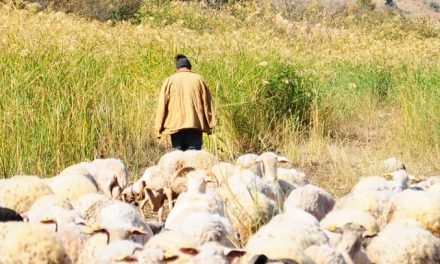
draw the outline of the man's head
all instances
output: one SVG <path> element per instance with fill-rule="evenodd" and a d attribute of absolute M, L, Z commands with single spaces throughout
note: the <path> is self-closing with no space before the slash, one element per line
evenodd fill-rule
<path fill-rule="evenodd" d="M 178 70 L 182 68 L 186 68 L 190 70 L 191 70 L 192 67 L 190 62 L 186 56 L 182 54 L 177 54 L 175 58 L 176 62 L 176 69 Z"/>

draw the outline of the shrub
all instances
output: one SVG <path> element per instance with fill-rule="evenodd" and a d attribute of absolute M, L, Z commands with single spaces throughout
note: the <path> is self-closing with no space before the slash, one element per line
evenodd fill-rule
<path fill-rule="evenodd" d="M 56 10 L 63 11 L 69 13 L 75 13 L 87 17 L 96 19 L 102 21 L 110 20 L 109 19 L 118 21 L 132 17 L 138 10 L 143 0 L 36 0 L 35 2 L 39 3 L 43 8 L 51 8 Z"/>

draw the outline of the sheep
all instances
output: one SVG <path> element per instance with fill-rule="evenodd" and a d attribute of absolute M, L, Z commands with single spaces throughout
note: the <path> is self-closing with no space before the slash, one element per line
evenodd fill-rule
<path fill-rule="evenodd" d="M 104 229 L 108 232 L 110 237 L 109 239 L 113 241 L 119 238 L 130 238 L 134 241 L 144 244 L 149 238 L 153 236 L 153 233 L 150 227 L 143 222 L 139 210 L 135 207 L 126 203 L 116 200 L 111 200 L 104 202 L 97 202 L 87 210 L 84 221 L 91 227 L 98 226 L 98 230 Z"/>
<path fill-rule="evenodd" d="M 51 178 L 46 182 L 51 189 L 55 194 L 67 199 L 75 199 L 85 194 L 90 193 L 96 192 L 98 191 L 94 183 L 88 178 L 84 176 L 80 175 L 63 174 Z"/>
<path fill-rule="evenodd" d="M 66 209 L 60 207 L 48 205 L 42 205 L 33 207 L 26 213 L 26 217 L 27 217 L 30 223 L 44 223 L 55 224 L 54 229 L 56 232 L 60 226 L 66 225 L 72 223 L 82 222 L 82 219 L 79 213 L 75 211 Z"/>
<path fill-rule="evenodd" d="M 366 212 L 371 214 L 373 217 L 378 218 L 381 216 L 387 205 L 390 199 L 394 194 L 391 190 L 384 190 L 382 191 L 367 191 L 360 193 L 353 194 L 349 194 L 339 199 L 334 206 L 334 210 L 345 209 L 359 209 Z"/>
<path fill-rule="evenodd" d="M 78 176 L 82 176 L 87 178 L 94 184 L 97 189 L 99 187 L 98 186 L 91 172 L 92 168 L 91 166 L 92 166 L 90 162 L 79 162 L 81 163 L 74 164 L 62 170 L 58 175 L 59 176 L 71 175 Z"/>
<path fill-rule="evenodd" d="M 183 151 L 177 150 L 168 153 L 161 157 L 156 167 L 154 167 L 147 178 L 150 182 L 145 182 L 145 200 L 142 201 L 140 206 L 141 211 L 148 200 L 154 211 L 158 211 L 159 219 L 162 220 L 163 204 L 165 197 L 168 201 L 168 207 L 170 211 L 173 206 L 173 198 L 179 196 L 177 195 L 186 190 L 186 173 L 196 169 L 204 171 L 208 173 L 211 167 L 219 161 L 215 156 L 208 152 L 203 150 L 193 150 Z"/>
<path fill-rule="evenodd" d="M 33 203 L 30 209 L 31 210 L 34 208 L 38 207 L 49 206 L 54 206 L 70 210 L 74 209 L 73 208 L 73 207 L 69 200 L 66 198 L 59 196 L 55 194 L 49 194 L 51 195 L 46 195 L 39 198 Z"/>
<path fill-rule="evenodd" d="M 379 228 L 374 217 L 370 214 L 359 209 L 342 209 L 338 210 L 334 210 L 327 214 L 320 222 L 320 226 L 325 229 L 332 231 L 338 228 L 342 228 L 345 224 L 350 223 L 354 223 L 358 224 L 362 226 L 366 229 L 366 234 L 370 236 L 377 234 Z"/>
<path fill-rule="evenodd" d="M 194 171 L 187 174 L 188 182 L 188 187 L 187 191 L 180 194 L 175 203 L 174 208 L 170 212 L 165 223 L 165 228 L 169 228 L 172 226 L 177 226 L 181 225 L 177 222 L 181 222 L 184 217 L 192 213 L 197 212 L 206 212 L 214 214 L 216 213 L 220 215 L 224 216 L 224 210 L 223 205 L 219 199 L 213 194 L 206 194 L 206 186 L 208 178 L 206 174 L 200 171 Z"/>
<path fill-rule="evenodd" d="M 106 159 L 97 159 L 91 162 L 90 171 L 98 186 L 100 191 L 109 196 L 115 198 L 119 197 L 123 190 L 127 185 L 128 177 L 128 173 L 126 165 L 121 160 L 113 158 Z"/>
<path fill-rule="evenodd" d="M 71 263 L 62 245 L 54 234 L 40 225 L 32 224 L 21 222 L 7 222 L 0 224 L 0 263 L 8 264 L 9 263 L 58 263 L 62 264 L 67 263 Z"/>
<path fill-rule="evenodd" d="M 83 247 L 86 240 L 88 239 L 89 235 L 83 231 L 83 224 L 67 223 L 68 224 L 61 225 L 59 229 L 56 231 L 56 235 L 61 242 L 68 256 L 72 263 L 77 263 L 80 253 Z"/>
<path fill-rule="evenodd" d="M 390 223 L 379 233 L 377 237 L 373 238 L 367 249 L 367 253 L 372 262 L 373 263 L 382 264 L 429 264 L 440 263 L 440 239 L 436 237 L 426 230 L 416 221 L 409 219 L 401 219 Z"/>
<path fill-rule="evenodd" d="M 426 190 L 432 186 L 432 185 L 439 184 L 440 182 L 440 176 L 433 176 L 428 178 L 413 185 L 412 187 L 418 187 L 424 190 Z"/>
<path fill-rule="evenodd" d="M 158 166 L 151 166 L 153 167 L 146 168 L 142 176 L 132 184 L 126 187 L 122 193 L 125 200 L 129 194 L 132 196 L 136 196 L 143 195 L 143 193 L 145 188 L 151 181 L 152 173 L 153 175 L 158 168 L 156 167 Z"/>
<path fill-rule="evenodd" d="M 383 162 L 383 166 L 385 170 L 389 172 L 401 170 L 406 170 L 405 166 L 399 159 L 395 157 L 390 157 L 392 158 L 389 158 L 384 161 Z"/>
<path fill-rule="evenodd" d="M 323 244 L 321 245 L 313 245 L 307 248 L 304 252 L 307 256 L 313 260 L 315 264 L 346 264 L 346 263 L 341 253 L 327 244 Z"/>
<path fill-rule="evenodd" d="M 143 250 L 143 245 L 131 241 L 125 240 L 118 240 L 120 241 L 115 241 L 109 244 L 103 248 L 97 253 L 97 257 L 95 260 L 97 264 L 108 264 L 115 263 L 122 264 L 125 259 L 127 262 L 132 259 L 128 256 L 134 255 L 137 251 L 139 252 Z M 90 260 L 91 262 L 94 260 Z"/>
<path fill-rule="evenodd" d="M 386 209 L 385 209 L 381 223 L 383 225 L 397 219 L 407 218 L 416 220 L 426 229 L 430 231 L 435 235 L 440 236 L 440 197 L 432 192 L 422 191 L 407 190 L 395 195 L 390 201 Z"/>
<path fill-rule="evenodd" d="M 71 201 L 71 203 L 74 209 L 78 211 L 82 216 L 85 216 L 88 209 L 96 203 L 99 202 L 106 202 L 111 200 L 111 198 L 103 194 L 97 193 L 89 193 L 79 197 L 76 199 Z"/>
<path fill-rule="evenodd" d="M 300 172 L 293 168 L 277 168 L 277 177 L 279 180 L 283 180 L 295 185 L 302 186 L 309 184 L 309 182 L 306 176 L 303 172 Z"/>
<path fill-rule="evenodd" d="M 409 179 L 414 177 L 403 170 L 399 170 L 386 175 L 392 178 L 390 181 L 380 176 L 376 176 L 362 177 L 354 187 L 352 188 L 351 193 L 354 194 L 358 194 L 367 191 L 377 191 L 390 190 L 396 193 L 401 191 L 407 188 L 408 186 L 407 184 Z"/>
<path fill-rule="evenodd" d="M 245 247 L 247 259 L 249 259 L 255 255 L 262 254 L 266 255 L 269 259 L 291 259 L 301 263 L 311 263 L 311 260 L 305 255 L 304 251 L 312 245 L 328 244 L 328 239 L 323 231 L 319 227 L 317 219 L 310 214 L 300 209 L 290 211 L 290 213 L 277 215 L 267 224 L 263 226 L 250 238 Z"/>
<path fill-rule="evenodd" d="M 234 174 L 237 168 L 236 166 L 231 163 L 225 162 L 219 162 L 211 167 L 210 172 L 209 170 L 209 175 L 217 181 L 218 185 L 226 184 L 228 180 L 229 177 Z"/>
<path fill-rule="evenodd" d="M 54 193 L 51 190 L 39 177 L 35 176 L 15 176 L 10 178 L 3 181 L 1 190 L 0 195 L 0 202 L 3 206 L 14 210 L 19 213 L 23 213 L 29 210 L 32 204 L 39 198 L 45 195 L 52 194 Z"/>
<path fill-rule="evenodd" d="M 15 211 L 11 209 L 3 207 L 0 207 L 0 222 L 19 221 L 23 221 L 23 220 L 22 216 Z"/>
<path fill-rule="evenodd" d="M 320 221 L 327 213 L 331 211 L 335 203 L 335 201 L 331 194 L 318 187 L 309 184 L 305 186 L 297 188 L 291 192 L 287 198 L 284 203 L 284 209 L 286 213 L 292 208 L 299 208 L 304 210 L 310 213 L 315 216 Z"/>
<path fill-rule="evenodd" d="M 181 258 L 177 259 L 177 263 L 200 264 L 208 263 L 213 264 L 226 264 L 233 263 L 234 260 L 244 255 L 245 251 L 226 247 L 218 243 L 214 242 L 208 242 L 196 248 L 190 248 L 188 247 L 179 249 L 181 252 L 190 256 L 191 257 L 183 262 Z"/>

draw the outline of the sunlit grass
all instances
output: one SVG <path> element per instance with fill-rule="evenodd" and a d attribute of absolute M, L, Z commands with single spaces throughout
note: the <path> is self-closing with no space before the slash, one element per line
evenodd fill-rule
<path fill-rule="evenodd" d="M 227 6 L 221 10 L 207 9 L 200 4 L 175 2 L 144 6 L 135 24 L 124 22 L 111 25 L 60 13 L 33 14 L 23 10 L 0 9 L 0 170 L 0 175 L 8 177 L 19 172 L 45 176 L 55 174 L 69 164 L 98 157 L 114 156 L 125 160 L 135 178 L 142 168 L 155 162 L 170 144 L 163 140 L 157 140 L 152 130 L 157 95 L 164 78 L 173 73 L 173 58 L 176 53 L 186 53 L 193 62 L 194 70 L 204 76 L 214 96 L 219 123 L 213 135 L 205 138 L 205 147 L 225 159 L 231 159 L 240 153 L 272 150 L 285 153 L 316 182 L 338 194 L 345 193 L 359 176 L 381 172 L 373 164 L 392 155 L 400 156 L 414 174 L 426 175 L 438 173 L 440 137 L 440 90 L 438 86 L 440 78 L 440 41 L 438 31 L 426 21 L 409 21 L 397 15 L 359 14 L 343 14 L 331 20 L 325 13 L 308 13 L 314 23 L 288 21 L 252 4 Z"/>

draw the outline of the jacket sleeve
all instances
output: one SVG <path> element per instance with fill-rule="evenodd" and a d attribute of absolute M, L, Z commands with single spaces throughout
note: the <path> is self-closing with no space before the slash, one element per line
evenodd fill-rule
<path fill-rule="evenodd" d="M 202 82 L 202 92 L 204 115 L 209 126 L 209 127 L 211 131 L 216 124 L 216 122 L 214 110 L 214 106 L 212 98 L 209 90 L 205 82 L 203 80 Z"/>
<path fill-rule="evenodd" d="M 156 112 L 155 125 L 155 132 L 157 137 L 160 138 L 161 134 L 164 129 L 164 123 L 168 112 L 169 92 L 169 78 L 168 80 L 167 78 L 162 86 L 159 96 Z"/>

